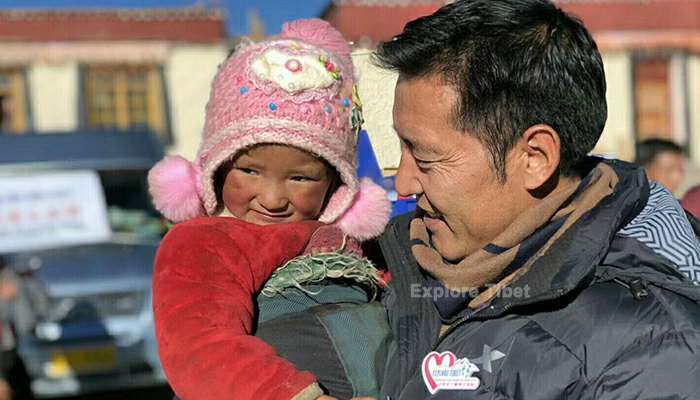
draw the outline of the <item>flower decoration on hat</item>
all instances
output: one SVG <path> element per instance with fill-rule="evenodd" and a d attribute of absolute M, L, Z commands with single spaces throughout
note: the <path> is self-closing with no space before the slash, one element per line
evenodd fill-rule
<path fill-rule="evenodd" d="M 308 90 L 328 89 L 342 78 L 340 70 L 329 57 L 315 53 L 288 52 L 289 48 L 281 47 L 270 47 L 254 59 L 251 64 L 251 69 L 258 80 L 275 84 L 290 94 L 294 94 Z"/>

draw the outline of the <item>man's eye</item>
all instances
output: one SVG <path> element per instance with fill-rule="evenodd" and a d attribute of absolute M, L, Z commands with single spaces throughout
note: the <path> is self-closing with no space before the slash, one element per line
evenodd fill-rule
<path fill-rule="evenodd" d="M 416 166 L 422 171 L 426 171 L 431 168 L 430 167 L 432 163 L 431 162 L 418 159 L 416 159 L 414 158 Z"/>

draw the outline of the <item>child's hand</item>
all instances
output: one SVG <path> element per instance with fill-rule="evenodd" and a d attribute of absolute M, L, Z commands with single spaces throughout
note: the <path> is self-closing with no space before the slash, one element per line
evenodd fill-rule
<path fill-rule="evenodd" d="M 325 253 L 340 252 L 350 254 L 362 255 L 362 251 L 358 241 L 347 236 L 335 225 L 322 225 L 313 233 L 304 251 L 304 255 L 315 255 L 321 253 Z"/>

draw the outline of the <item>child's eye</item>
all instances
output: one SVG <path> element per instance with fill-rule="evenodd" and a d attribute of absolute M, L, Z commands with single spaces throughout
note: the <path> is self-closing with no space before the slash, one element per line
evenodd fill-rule
<path fill-rule="evenodd" d="M 290 178 L 294 181 L 301 182 L 311 182 L 316 180 L 312 178 L 307 176 L 294 176 Z"/>
<path fill-rule="evenodd" d="M 253 169 L 249 168 L 240 167 L 236 167 L 237 170 L 245 174 L 252 175 L 257 175 L 257 171 Z"/>

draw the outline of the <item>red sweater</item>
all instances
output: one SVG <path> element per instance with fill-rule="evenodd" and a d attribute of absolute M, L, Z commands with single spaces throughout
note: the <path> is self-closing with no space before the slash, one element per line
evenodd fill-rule
<path fill-rule="evenodd" d="M 168 380 L 177 395 L 184 400 L 237 399 L 288 400 L 303 392 L 314 398 L 319 394 L 312 373 L 297 371 L 292 364 L 278 356 L 270 345 L 253 336 L 254 300 L 253 295 L 258 292 L 275 269 L 302 253 L 312 233 L 321 223 L 315 222 L 260 226 L 229 218 L 199 218 L 176 225 L 165 237 L 156 256 L 153 286 L 153 304 L 160 357 Z"/>

